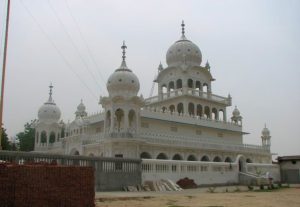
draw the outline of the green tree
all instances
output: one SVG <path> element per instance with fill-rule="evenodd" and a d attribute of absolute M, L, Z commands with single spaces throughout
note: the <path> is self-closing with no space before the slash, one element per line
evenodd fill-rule
<path fill-rule="evenodd" d="M 16 137 L 16 138 L 19 142 L 20 151 L 33 151 L 34 149 L 35 131 L 35 130 L 32 126 L 35 120 L 34 120 L 29 123 L 26 123 L 24 126 L 24 131 L 17 134 Z"/>
<path fill-rule="evenodd" d="M 6 129 L 2 128 L 1 143 L 2 150 L 11 150 L 11 145 L 8 139 L 7 132 L 6 134 Z"/>

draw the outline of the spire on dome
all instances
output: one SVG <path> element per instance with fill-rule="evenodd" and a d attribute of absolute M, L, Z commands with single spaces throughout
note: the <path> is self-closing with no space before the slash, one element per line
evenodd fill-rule
<path fill-rule="evenodd" d="M 181 40 L 186 40 L 185 33 L 185 24 L 183 19 L 181 24 L 182 30 L 182 31 L 181 34 L 182 32 Z"/>
<path fill-rule="evenodd" d="M 120 68 L 121 69 L 128 69 L 126 63 L 126 52 L 127 46 L 125 45 L 125 41 L 123 41 L 123 45 L 121 46 L 122 52 L 122 62 Z"/>
<path fill-rule="evenodd" d="M 53 87 L 52 83 L 50 83 L 49 88 L 49 97 L 48 102 L 53 102 L 52 95 L 53 91 L 52 93 L 52 90 L 54 86 Z"/>

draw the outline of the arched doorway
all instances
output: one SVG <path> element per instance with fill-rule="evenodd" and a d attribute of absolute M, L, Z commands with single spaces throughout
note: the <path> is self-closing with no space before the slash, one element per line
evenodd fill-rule
<path fill-rule="evenodd" d="M 159 155 L 155 158 L 158 159 L 167 160 L 168 159 L 166 154 L 162 153 L 158 154 Z"/>
<path fill-rule="evenodd" d="M 147 152 L 143 152 L 140 154 L 140 158 L 143 159 L 151 159 L 151 155 Z"/>
<path fill-rule="evenodd" d="M 236 161 L 238 164 L 239 173 L 240 172 L 245 172 L 247 171 L 246 164 L 246 158 L 242 155 L 238 155 Z"/>
<path fill-rule="evenodd" d="M 193 155 L 189 155 L 187 159 L 189 161 L 197 161 L 197 158 Z"/>
<path fill-rule="evenodd" d="M 173 160 L 183 160 L 181 155 L 179 154 L 175 154 L 172 159 Z"/>

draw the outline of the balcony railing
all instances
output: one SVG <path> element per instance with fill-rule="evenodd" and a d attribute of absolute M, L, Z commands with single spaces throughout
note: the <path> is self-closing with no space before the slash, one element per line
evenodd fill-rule
<path fill-rule="evenodd" d="M 229 97 L 225 97 L 217 95 L 207 92 L 200 91 L 196 89 L 188 89 L 187 92 L 187 94 L 204 99 L 209 100 L 227 105 L 231 105 L 231 98 Z M 176 90 L 168 92 L 162 94 L 162 99 L 164 100 L 179 96 L 183 95 L 184 94 L 182 89 L 176 89 Z M 146 99 L 145 100 L 147 105 L 155 103 L 159 101 L 159 97 L 158 96 L 154 96 Z"/>
<path fill-rule="evenodd" d="M 185 136 L 165 134 L 161 133 L 149 132 L 140 132 L 139 137 L 143 140 L 147 141 L 149 143 L 161 144 L 163 145 L 183 147 L 192 148 L 202 149 L 217 150 L 228 151 L 245 152 L 268 153 L 270 151 L 262 146 L 256 145 L 242 144 L 232 143 L 219 140 L 215 140 L 211 139 L 198 137 L 194 136 Z"/>

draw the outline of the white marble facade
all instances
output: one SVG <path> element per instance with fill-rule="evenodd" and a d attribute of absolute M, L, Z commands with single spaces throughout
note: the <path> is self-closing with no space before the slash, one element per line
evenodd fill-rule
<path fill-rule="evenodd" d="M 140 87 L 139 79 L 127 65 L 125 53 L 126 46 L 123 42 L 122 50 L 123 54 L 121 65 L 108 79 L 107 83 L 108 97 L 101 97 L 99 103 L 105 111 L 97 114 L 88 115 L 83 102 L 78 105 L 74 120 L 67 124 L 60 121 L 61 111 L 52 99 L 52 86 L 50 86 L 49 100 L 40 107 L 38 114 L 38 120 L 35 125 L 36 132 L 35 151 L 39 151 L 64 154 L 111 157 L 139 158 L 194 161 L 227 162 L 235 162 L 239 155 L 243 155 L 248 163 L 271 163 L 270 140 L 270 131 L 265 127 L 262 132 L 262 145 L 248 145 L 243 142 L 243 135 L 248 134 L 242 130 L 242 117 L 237 107 L 229 115 L 226 108 L 232 105 L 232 99 L 230 95 L 224 96 L 213 94 L 212 84 L 215 80 L 210 71 L 210 66 L 208 62 L 203 66 L 201 52 L 198 46 L 186 38 L 183 22 L 181 36 L 168 50 L 166 56 L 167 66 L 159 65 L 157 77 L 154 81 L 159 85 L 157 95 L 144 99 L 142 95 L 138 95 Z"/>

